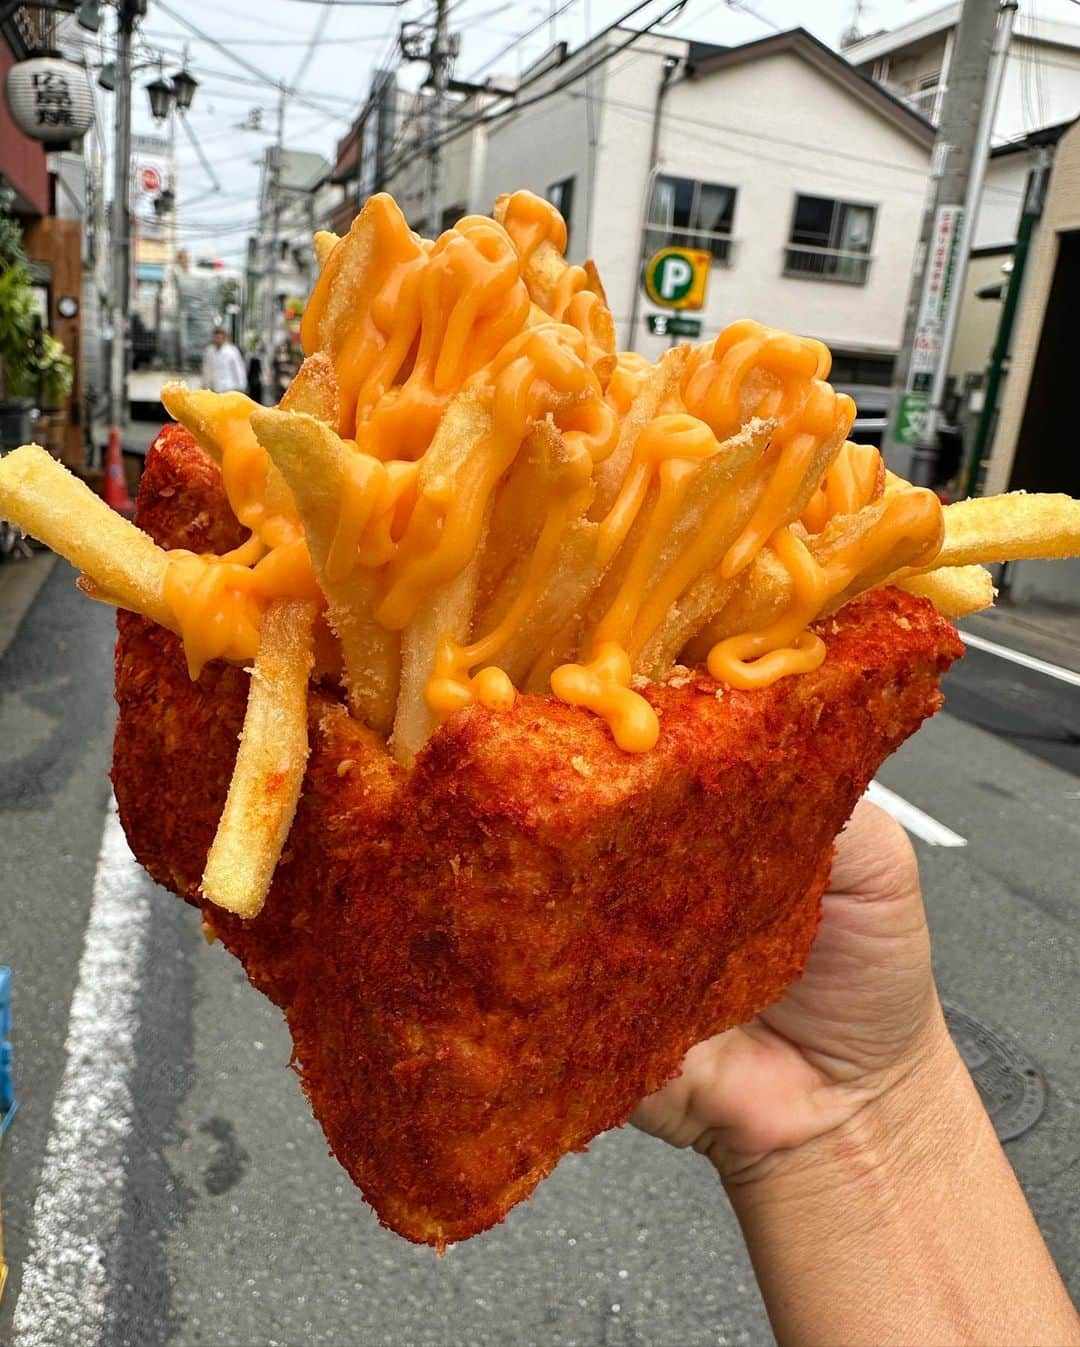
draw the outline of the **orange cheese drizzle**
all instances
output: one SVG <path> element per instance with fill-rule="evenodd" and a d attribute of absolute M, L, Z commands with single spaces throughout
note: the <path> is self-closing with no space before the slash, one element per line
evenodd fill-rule
<path fill-rule="evenodd" d="M 737 483 L 720 497 L 702 528 L 648 593 L 647 587 L 666 537 L 700 461 L 719 450 L 719 441 L 734 436 L 752 415 L 778 421 L 763 463 L 748 471 L 765 472 L 764 487 L 754 512 L 721 561 L 721 577 L 731 579 L 747 566 L 782 523 L 812 461 L 826 440 L 844 434 L 854 417 L 854 404 L 823 381 L 831 357 L 822 343 L 770 331 L 755 322 L 734 323 L 692 361 L 681 390 L 690 415 L 660 415 L 641 434 L 618 497 L 599 529 L 598 552 L 602 563 L 614 556 L 629 534 L 654 479 L 659 485 L 655 506 L 614 601 L 594 632 L 591 662 L 561 666 L 551 680 L 556 694 L 608 717 L 627 702 L 630 659 L 638 654 L 683 590 L 708 564 L 713 539 L 735 511 Z M 637 697 L 641 705 L 631 731 L 624 720 L 622 736 L 634 735 L 633 750 L 643 752 L 654 745 L 660 726 L 644 698 Z M 773 678 L 803 669 L 812 642 L 799 638 L 799 644 L 778 651 L 769 664 Z M 765 649 L 786 646 L 807 623 L 791 616 L 792 636 L 770 631 Z M 613 644 L 628 654 L 625 682 L 619 680 L 625 666 L 609 657 Z M 785 563 L 795 567 L 802 558 L 784 542 L 780 548 Z M 797 584 L 796 593 L 810 600 Z"/>
<path fill-rule="evenodd" d="M 364 211 L 372 237 L 359 266 L 341 242 L 324 268 L 303 319 L 304 349 L 330 352 L 343 396 L 339 431 L 353 447 L 326 569 L 329 580 L 345 581 L 356 565 L 379 574 L 377 619 L 390 629 L 405 627 L 428 596 L 461 572 L 477 552 L 493 490 L 537 422 L 550 416 L 562 433 L 566 461 L 552 478 L 543 525 L 517 592 L 494 630 L 465 644 L 443 639 L 425 692 L 440 717 L 474 700 L 495 708 L 510 705 L 516 693 L 506 673 L 491 663 L 531 611 L 553 566 L 566 525 L 587 509 L 593 466 L 614 449 L 620 423 L 653 367 L 639 357 L 620 355 L 604 391 L 591 367 L 601 353 L 592 320 L 599 304 L 583 268 L 566 266 L 544 298 L 547 320 L 532 304 L 523 277 L 537 249 L 546 242 L 562 252 L 566 227 L 550 205 L 522 192 L 508 202 L 504 228 L 486 217 L 468 217 L 432 244 L 413 236 L 390 197 L 372 197 Z M 619 496 L 599 528 L 599 559 L 610 560 L 631 535 L 655 481 L 656 493 L 613 602 L 596 628 L 589 662 L 560 666 L 550 680 L 555 696 L 603 716 L 621 747 L 640 752 L 655 744 L 659 724 L 647 701 L 630 688 L 632 660 L 688 583 L 709 563 L 709 535 L 732 526 L 738 491 L 725 492 L 697 536 L 648 592 L 650 578 L 695 472 L 752 415 L 777 422 L 768 450 L 750 470 L 764 475 L 756 506 L 721 560 L 721 575 L 734 579 L 768 543 L 793 579 L 790 611 L 764 629 L 722 641 L 709 655 L 710 672 L 737 686 L 757 686 L 819 663 L 824 649 L 806 625 L 869 564 L 917 527 L 931 530 L 930 512 L 902 491 L 874 534 L 822 568 L 785 521 L 813 458 L 850 427 L 854 405 L 823 382 L 831 360 L 825 346 L 741 321 L 690 360 L 680 393 L 641 434 Z M 241 420 L 223 450 L 223 478 L 233 511 L 252 532 L 248 542 L 221 559 L 175 553 L 166 577 L 166 598 L 178 619 L 193 677 L 209 659 L 249 660 L 257 649 L 262 613 L 272 596 L 321 597 L 297 519 L 267 506 L 268 457 Z M 426 455 L 449 399 L 467 385 L 490 407 L 490 431 L 448 478 L 423 476 Z M 810 530 L 870 499 L 878 478 L 876 456 L 848 443 L 803 511 Z"/>
<path fill-rule="evenodd" d="M 912 541 L 921 546 L 913 564 L 927 564 L 940 547 L 941 507 L 936 495 L 928 490 L 912 488 L 886 497 L 881 518 L 871 532 L 840 549 L 824 566 L 818 563 L 805 543 L 788 527 L 780 529 L 768 542 L 791 579 L 794 599 L 786 612 L 764 629 L 732 636 L 718 643 L 709 652 L 707 663 L 711 677 L 740 689 L 760 688 L 792 673 L 813 671 L 825 658 L 825 643 L 807 628 L 833 598 L 846 590 L 856 577 L 892 555 L 901 544 Z"/>

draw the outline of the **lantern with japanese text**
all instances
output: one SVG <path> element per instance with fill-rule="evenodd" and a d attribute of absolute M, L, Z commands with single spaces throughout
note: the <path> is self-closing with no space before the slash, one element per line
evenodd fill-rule
<path fill-rule="evenodd" d="M 83 67 L 57 56 L 39 56 L 15 64 L 8 72 L 5 84 L 6 101 L 14 122 L 28 137 L 54 146 L 80 140 L 93 123 L 93 97 L 88 74 Z"/>

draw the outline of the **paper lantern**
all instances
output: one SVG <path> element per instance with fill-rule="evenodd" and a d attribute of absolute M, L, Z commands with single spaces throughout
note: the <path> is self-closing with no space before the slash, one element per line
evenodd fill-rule
<path fill-rule="evenodd" d="M 28 136 L 49 145 L 79 140 L 93 123 L 93 97 L 88 74 L 84 68 L 57 56 L 39 56 L 17 63 L 9 70 L 5 84 L 6 101 L 14 122 Z"/>

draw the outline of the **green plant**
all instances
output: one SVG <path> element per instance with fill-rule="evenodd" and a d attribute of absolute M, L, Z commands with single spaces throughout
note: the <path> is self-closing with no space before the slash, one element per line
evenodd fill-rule
<path fill-rule="evenodd" d="M 40 351 L 34 363 L 35 368 L 23 376 L 27 395 L 38 397 L 47 409 L 59 409 L 70 394 L 73 382 L 74 368 L 72 359 L 66 352 L 61 342 L 50 333 L 44 333 L 40 343 Z"/>
<path fill-rule="evenodd" d="M 23 246 L 20 226 L 10 215 L 0 212 L 0 371 L 3 377 L 3 391 L 7 396 L 35 398 L 49 408 L 60 408 L 71 391 L 74 369 L 72 360 L 59 340 L 50 333 L 43 332 L 34 301 L 29 264 Z"/>
<path fill-rule="evenodd" d="M 21 234 L 17 223 L 9 216 L 0 213 L 0 370 L 7 393 L 12 394 L 24 382 L 34 363 L 34 351 L 37 322 L 28 263 L 22 247 Z"/>

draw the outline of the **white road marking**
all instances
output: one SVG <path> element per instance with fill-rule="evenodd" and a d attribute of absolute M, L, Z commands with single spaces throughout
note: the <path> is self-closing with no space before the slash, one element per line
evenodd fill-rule
<path fill-rule="evenodd" d="M 132 1125 L 133 1103 L 131 1090 L 142 958 L 149 927 L 149 887 L 128 848 L 113 803 L 106 816 L 94 882 L 90 915 L 68 1022 L 65 1069 L 56 1099 L 31 1225 L 30 1248 L 14 1317 L 16 1347 L 96 1347 L 102 1340 L 109 1283 L 108 1257 L 112 1255 L 125 1195 L 125 1153 Z"/>
<path fill-rule="evenodd" d="M 1021 666 L 1054 678 L 1074 686 L 1080 687 L 1080 673 L 1049 662 L 968 632 L 958 629 L 961 639 L 967 644 L 975 648 Z"/>
<path fill-rule="evenodd" d="M 931 845 L 947 847 L 962 847 L 967 845 L 967 840 L 919 808 L 875 780 L 871 782 L 866 791 L 867 798 L 884 809 L 908 831 Z"/>

